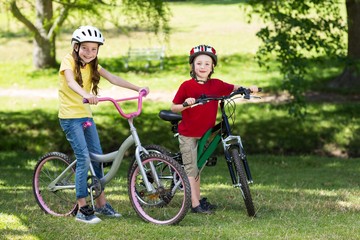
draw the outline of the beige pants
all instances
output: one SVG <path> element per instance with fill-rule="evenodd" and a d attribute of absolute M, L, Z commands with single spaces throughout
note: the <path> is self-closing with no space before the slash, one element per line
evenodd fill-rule
<path fill-rule="evenodd" d="M 188 137 L 184 137 L 186 136 L 179 135 L 179 146 L 182 157 L 183 162 L 185 171 L 189 178 L 190 177 L 197 177 L 199 172 L 197 165 L 197 156 L 198 138 Z"/>

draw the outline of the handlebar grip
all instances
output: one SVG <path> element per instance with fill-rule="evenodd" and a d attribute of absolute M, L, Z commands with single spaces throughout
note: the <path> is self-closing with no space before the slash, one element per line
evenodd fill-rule
<path fill-rule="evenodd" d="M 263 88 L 258 88 L 258 92 L 262 92 Z"/>
<path fill-rule="evenodd" d="M 147 96 L 148 92 L 145 88 L 143 88 L 139 90 L 139 93 L 143 95 L 141 96 Z"/>
<path fill-rule="evenodd" d="M 89 103 L 88 99 L 84 98 L 83 99 L 83 103 Z"/>
<path fill-rule="evenodd" d="M 182 105 L 184 106 L 182 107 L 186 107 L 190 105 L 186 102 L 185 101 Z"/>

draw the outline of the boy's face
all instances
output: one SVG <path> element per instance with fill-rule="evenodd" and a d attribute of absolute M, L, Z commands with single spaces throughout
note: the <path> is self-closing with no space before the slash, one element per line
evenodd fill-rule
<path fill-rule="evenodd" d="M 213 68 L 213 62 L 211 57 L 207 55 L 203 54 L 198 56 L 194 59 L 194 69 L 198 80 L 201 80 L 205 81 L 207 80 L 210 73 L 212 72 Z"/>
<path fill-rule="evenodd" d="M 98 43 L 90 42 L 85 42 L 80 44 L 80 48 L 78 44 L 77 46 L 78 46 L 79 57 L 80 55 L 81 60 L 87 64 L 96 58 L 98 53 L 99 45 Z"/>

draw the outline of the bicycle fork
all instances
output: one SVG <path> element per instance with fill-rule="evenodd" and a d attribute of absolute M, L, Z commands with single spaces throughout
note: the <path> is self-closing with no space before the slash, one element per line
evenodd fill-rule
<path fill-rule="evenodd" d="M 154 193 L 157 191 L 156 190 L 153 186 L 148 179 L 147 175 L 141 160 L 141 152 L 142 152 L 148 155 L 148 151 L 144 148 L 142 146 L 138 135 L 136 129 L 133 124 L 133 118 L 129 118 L 128 121 L 130 126 L 130 130 L 134 140 L 136 148 L 135 153 L 136 162 L 137 162 L 140 171 L 146 188 L 148 192 Z M 162 186 L 154 165 L 152 161 L 149 162 L 152 177 L 155 182 L 157 186 Z"/>
<path fill-rule="evenodd" d="M 231 156 L 229 152 L 229 149 L 234 146 L 238 148 L 239 150 L 239 156 L 242 161 L 244 168 L 248 181 L 248 183 L 253 183 L 253 181 L 248 163 L 246 157 L 245 151 L 244 151 L 240 136 L 235 136 L 231 135 L 222 140 L 224 152 L 228 167 L 234 187 L 240 187 L 239 184 L 240 184 L 237 180 L 236 175 L 234 171 L 233 162 Z"/>

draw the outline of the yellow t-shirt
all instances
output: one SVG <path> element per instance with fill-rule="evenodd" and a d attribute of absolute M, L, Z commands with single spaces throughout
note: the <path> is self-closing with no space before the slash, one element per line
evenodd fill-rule
<path fill-rule="evenodd" d="M 61 63 L 59 73 L 59 92 L 58 90 L 59 98 L 59 110 L 58 117 L 64 119 L 75 118 L 92 117 L 92 113 L 89 104 L 84 104 L 82 96 L 78 94 L 70 88 L 69 88 L 64 74 L 64 70 L 69 69 L 74 72 L 75 66 L 75 61 L 70 53 L 64 57 Z M 92 87 L 91 78 L 91 66 L 86 63 L 85 67 L 80 69 L 83 81 L 83 88 L 86 92 L 90 92 Z M 98 70 L 100 70 L 100 65 L 98 65 Z"/>

